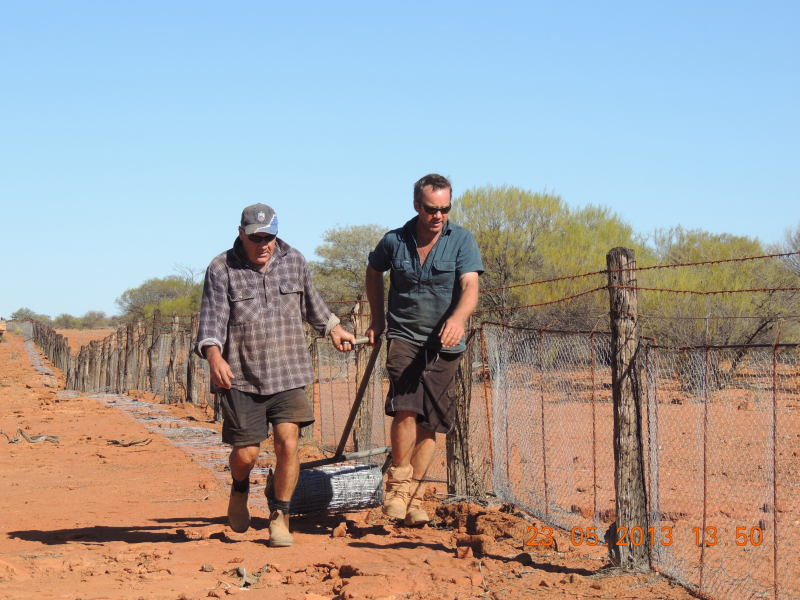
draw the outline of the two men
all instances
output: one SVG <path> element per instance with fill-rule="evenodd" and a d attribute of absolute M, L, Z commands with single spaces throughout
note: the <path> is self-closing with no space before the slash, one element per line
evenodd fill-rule
<path fill-rule="evenodd" d="M 315 290 L 304 257 L 278 237 L 278 220 L 272 208 L 259 203 L 243 210 L 238 236 L 232 248 L 216 257 L 207 269 L 203 292 L 199 332 L 195 351 L 208 360 L 212 381 L 225 391 L 223 406 L 223 441 L 233 446 L 229 460 L 233 480 L 227 516 L 233 531 L 246 532 L 251 521 L 248 506 L 249 476 L 272 422 L 275 438 L 274 509 L 270 516 L 270 547 L 293 545 L 285 518 L 299 474 L 298 429 L 315 421 L 302 388 L 315 379 L 302 329 L 303 320 L 330 339 L 339 352 L 349 350 L 356 338 L 342 328 Z M 365 279 L 372 321 L 367 333 L 372 345 L 386 329 L 388 344 L 387 365 L 391 381 L 384 412 L 393 417 L 391 432 L 393 466 L 389 467 L 384 513 L 414 526 L 430 520 L 421 507 L 425 489 L 424 478 L 435 451 L 435 433 L 450 433 L 455 421 L 454 375 L 465 346 L 464 325 L 478 303 L 478 278 L 483 269 L 477 244 L 470 231 L 448 222 L 453 187 L 445 177 L 431 174 L 415 183 L 413 206 L 418 215 L 401 228 L 388 232 L 370 256 Z M 391 270 L 387 325 L 384 315 L 383 271 Z"/>
<path fill-rule="evenodd" d="M 321 333 L 329 337 L 339 351 L 350 350 L 342 342 L 355 342 L 354 336 L 343 329 L 313 286 L 307 264 L 302 254 L 277 237 L 278 219 L 273 209 L 262 203 L 244 208 L 238 235 L 232 248 L 216 257 L 206 271 L 201 307 L 200 325 L 195 351 L 208 360 L 212 381 L 224 391 L 222 440 L 233 447 L 228 460 L 233 480 L 228 509 L 229 524 L 235 532 L 245 532 L 251 523 L 248 505 L 249 475 L 257 461 L 261 442 L 268 438 L 268 422 L 273 424 L 276 464 L 274 478 L 274 510 L 270 515 L 270 547 L 280 547 L 293 545 L 286 517 L 299 473 L 298 437 L 300 428 L 314 422 L 313 412 L 302 387 L 314 381 L 314 372 L 307 349 L 302 324 L 304 320 Z"/>
<path fill-rule="evenodd" d="M 448 221 L 452 192 L 451 182 L 440 175 L 430 174 L 415 183 L 413 205 L 417 215 L 402 227 L 387 233 L 371 254 L 366 272 L 366 287 L 372 321 L 367 333 L 371 343 L 386 330 L 383 307 L 384 297 L 383 271 L 391 270 L 388 310 L 388 344 L 386 365 L 391 385 L 385 404 L 385 414 L 392 416 L 391 435 L 393 465 L 389 468 L 383 512 L 390 517 L 404 520 L 406 525 L 420 525 L 430 520 L 421 506 L 426 486 L 424 478 L 434 453 L 436 433 L 450 433 L 454 426 L 456 406 L 454 379 L 456 370 L 465 347 L 465 325 L 478 303 L 478 279 L 483 269 L 477 242 L 469 231 Z"/>

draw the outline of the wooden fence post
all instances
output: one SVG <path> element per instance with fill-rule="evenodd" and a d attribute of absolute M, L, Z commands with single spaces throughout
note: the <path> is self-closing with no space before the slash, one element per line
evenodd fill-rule
<path fill-rule="evenodd" d="M 115 385 L 114 391 L 119 394 L 123 393 L 125 388 L 125 347 L 124 343 L 125 329 L 120 326 L 116 332 L 116 343 L 117 369 Z"/>
<path fill-rule="evenodd" d="M 153 315 L 153 322 L 147 342 L 148 363 L 149 363 L 148 373 L 149 391 L 156 393 L 164 383 L 158 380 L 158 373 L 162 358 L 161 355 L 160 340 L 162 333 L 162 326 L 161 313 L 160 309 L 155 309 Z"/>
<path fill-rule="evenodd" d="M 138 323 L 137 328 L 136 357 L 136 372 L 135 389 L 146 391 L 148 390 L 148 371 L 147 367 L 148 351 L 150 345 L 148 342 L 147 325 L 143 319 Z"/>
<path fill-rule="evenodd" d="M 475 466 L 472 460 L 472 451 L 470 443 L 470 409 L 472 394 L 472 364 L 474 357 L 478 333 L 478 329 L 473 326 L 473 318 L 469 318 L 465 327 L 466 347 L 455 376 L 457 410 L 456 411 L 456 422 L 453 430 L 446 438 L 448 493 L 452 495 L 469 496 L 483 496 L 485 492 L 483 478 L 475 470 Z"/>
<path fill-rule="evenodd" d="M 108 363 L 109 353 L 108 346 L 109 338 L 107 337 L 102 339 L 101 346 L 101 353 L 99 374 L 98 385 L 96 391 L 107 388 L 106 382 L 108 370 Z"/>
<path fill-rule="evenodd" d="M 371 388 L 367 387 L 354 424 L 353 437 L 355 452 L 372 448 L 372 419 L 373 397 Z M 363 300 L 363 293 L 359 294 L 351 314 L 353 325 L 353 332 L 356 337 L 364 336 L 369 324 L 369 316 L 364 314 L 364 308 L 367 304 Z M 356 378 L 354 390 L 358 390 L 365 375 L 367 365 L 372 348 L 363 343 L 355 347 Z M 381 365 L 375 364 L 378 369 Z"/>
<path fill-rule="evenodd" d="M 637 287 L 635 251 L 618 246 L 607 253 L 607 263 L 610 305 L 612 393 L 613 398 L 616 511 L 616 522 L 612 523 L 606 535 L 611 561 L 626 570 L 644 572 L 649 571 L 649 550 L 646 542 L 637 546 L 631 543 L 635 527 L 640 529 L 642 542 L 646 539 L 648 522 L 642 435 L 642 383 L 638 357 L 639 343 L 637 289 L 620 289 Z M 617 545 L 618 533 L 624 527 L 627 532 L 627 545 Z"/>
<path fill-rule="evenodd" d="M 126 327 L 126 338 L 124 362 L 124 372 L 121 393 L 125 393 L 134 388 L 134 375 L 133 364 L 135 355 L 134 336 L 134 325 L 129 323 Z"/>
<path fill-rule="evenodd" d="M 165 395 L 165 401 L 169 403 L 173 402 L 176 398 L 176 382 L 177 378 L 176 371 L 178 346 L 180 338 L 179 327 L 179 318 L 176 312 L 173 311 L 172 316 L 170 339 L 170 346 L 169 361 L 167 373 L 167 392 Z"/>
<path fill-rule="evenodd" d="M 187 398 L 192 403 L 199 406 L 205 401 L 205 385 L 203 368 L 201 362 L 202 359 L 193 351 L 193 347 L 196 342 L 199 329 L 199 313 L 195 313 L 191 315 L 191 337 L 189 341 L 189 353 L 187 373 Z"/>
<path fill-rule="evenodd" d="M 95 392 L 99 373 L 99 358 L 97 350 L 97 340 L 91 340 L 88 346 L 87 376 L 86 391 L 91 392 Z"/>

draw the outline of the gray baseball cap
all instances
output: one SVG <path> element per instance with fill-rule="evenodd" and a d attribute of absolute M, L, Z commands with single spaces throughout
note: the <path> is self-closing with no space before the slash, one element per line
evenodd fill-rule
<path fill-rule="evenodd" d="M 257 233 L 264 233 L 277 235 L 278 231 L 278 219 L 274 210 L 267 205 L 259 203 L 249 206 L 243 210 L 241 218 L 241 226 L 244 230 L 246 235 Z"/>

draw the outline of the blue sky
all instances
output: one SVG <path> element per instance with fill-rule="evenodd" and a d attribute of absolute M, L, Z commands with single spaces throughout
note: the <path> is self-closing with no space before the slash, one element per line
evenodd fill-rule
<path fill-rule="evenodd" d="M 0 7 L 0 316 L 24 306 L 45 314 L 115 311 L 114 298 L 148 278 L 170 275 L 176 263 L 201 268 L 232 243 L 243 206 L 266 201 L 279 213 L 281 236 L 311 259 L 324 231 L 336 224 L 376 223 L 395 228 L 411 217 L 412 182 L 429 171 L 451 176 L 456 195 L 473 186 L 506 184 L 558 193 L 570 205 L 607 204 L 642 233 L 673 225 L 752 236 L 773 244 L 800 215 L 800 2 L 505 2 L 304 3 L 188 2 L 3 2 Z"/>

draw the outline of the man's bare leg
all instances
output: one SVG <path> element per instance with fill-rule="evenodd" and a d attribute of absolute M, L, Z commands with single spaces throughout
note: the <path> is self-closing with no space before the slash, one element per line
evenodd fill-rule
<path fill-rule="evenodd" d="M 410 502 L 417 493 L 421 496 L 425 488 L 421 482 L 424 478 L 435 451 L 435 434 L 419 426 L 416 422 L 417 414 L 411 411 L 398 411 L 393 419 L 391 431 L 393 466 L 390 470 L 384 506 L 384 513 L 393 518 L 406 518 Z M 428 520 L 427 516 L 423 513 L 416 515 L 420 523 Z"/>
<path fill-rule="evenodd" d="M 281 501 L 290 501 L 299 477 L 299 426 L 294 423 L 281 423 L 274 426 L 275 437 L 274 444 L 276 456 L 276 465 L 274 475 L 274 487 L 275 499 Z"/>
<path fill-rule="evenodd" d="M 229 465 L 234 482 L 231 488 L 228 510 L 228 523 L 235 532 L 242 533 L 248 530 L 250 522 L 250 514 L 248 506 L 249 476 L 257 460 L 260 448 L 258 444 L 233 447 L 229 457 Z"/>
<path fill-rule="evenodd" d="M 249 475 L 256 463 L 260 449 L 259 443 L 254 445 L 237 446 L 232 449 L 229 458 L 229 465 L 233 479 L 237 481 L 243 481 L 249 478 Z"/>
<path fill-rule="evenodd" d="M 398 411 L 392 421 L 391 430 L 392 452 L 393 462 L 396 466 L 403 467 L 414 465 L 413 478 L 419 480 L 424 478 L 435 451 L 435 433 L 420 427 L 416 422 L 417 413 L 409 411 Z"/>

